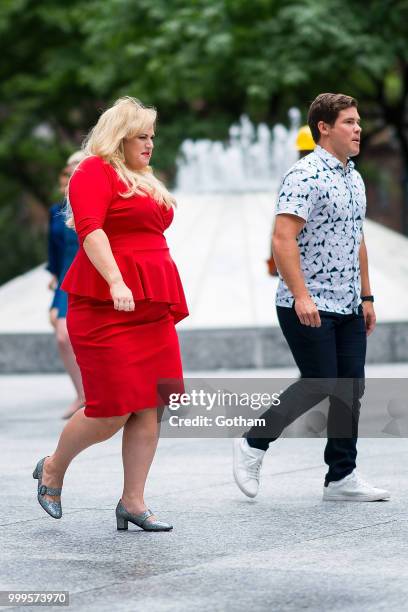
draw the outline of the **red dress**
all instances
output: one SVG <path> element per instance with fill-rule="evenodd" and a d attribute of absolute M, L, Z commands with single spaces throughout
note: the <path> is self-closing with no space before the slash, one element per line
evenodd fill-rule
<path fill-rule="evenodd" d="M 179 346 L 175 324 L 189 314 L 178 271 L 171 257 L 163 232 L 173 220 L 174 211 L 159 205 L 150 195 L 137 195 L 126 199 L 121 196 L 127 189 L 111 166 L 98 157 L 84 159 L 70 180 L 69 195 L 80 245 L 79 251 L 65 277 L 62 288 L 69 293 L 67 324 L 70 338 L 82 376 L 86 400 L 85 415 L 91 417 L 112 417 L 155 407 L 163 403 L 158 396 L 158 386 L 163 379 L 182 380 L 182 369 Z M 89 233 L 101 227 L 107 235 L 116 261 L 126 284 L 132 292 L 135 302 L 135 310 L 131 312 L 115 310 L 107 283 L 90 261 L 83 248 L 83 241 Z"/>

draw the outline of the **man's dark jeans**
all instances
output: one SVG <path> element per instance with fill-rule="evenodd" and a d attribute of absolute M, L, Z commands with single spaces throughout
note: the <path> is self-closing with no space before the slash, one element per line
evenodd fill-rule
<path fill-rule="evenodd" d="M 324 458 L 329 467 L 324 483 L 342 479 L 353 471 L 356 466 L 358 426 L 360 407 L 360 400 L 364 392 L 364 371 L 366 352 L 366 333 L 363 313 L 361 305 L 358 314 L 344 315 L 319 311 L 321 319 L 321 327 L 315 328 L 301 324 L 293 308 L 277 307 L 279 323 L 301 374 L 301 378 L 282 393 L 280 397 L 280 406 L 269 408 L 262 416 L 266 422 L 265 426 L 251 428 L 245 436 L 250 446 L 267 451 L 270 442 L 276 439 L 290 423 L 328 396 L 330 401 L 327 425 L 328 438 Z"/>

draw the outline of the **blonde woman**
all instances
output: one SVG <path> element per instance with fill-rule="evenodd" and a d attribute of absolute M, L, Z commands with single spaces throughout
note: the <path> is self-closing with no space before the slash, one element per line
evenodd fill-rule
<path fill-rule="evenodd" d="M 38 462 L 33 474 L 38 481 L 38 502 L 54 519 L 62 516 L 60 496 L 65 472 L 75 456 L 89 446 L 107 439 L 123 428 L 122 451 L 124 474 L 123 492 L 116 509 L 117 529 L 128 529 L 128 521 L 148 531 L 169 531 L 173 526 L 157 519 L 145 505 L 144 491 L 147 475 L 155 453 L 158 437 L 158 385 L 162 379 L 182 380 L 182 368 L 175 324 L 189 314 L 177 269 L 170 255 L 163 233 L 173 219 L 175 200 L 153 173 L 149 165 L 153 149 L 156 110 L 146 107 L 134 98 L 124 97 L 103 113 L 83 145 L 87 156 L 78 166 L 70 181 L 68 194 L 73 213 L 66 222 L 77 230 L 80 248 L 62 286 L 69 295 L 67 325 L 73 348 L 81 371 L 85 394 L 85 408 L 76 412 L 64 428 L 54 453 Z"/>

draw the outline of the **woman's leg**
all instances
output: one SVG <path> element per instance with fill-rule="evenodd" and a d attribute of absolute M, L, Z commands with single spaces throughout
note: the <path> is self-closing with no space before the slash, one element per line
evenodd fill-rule
<path fill-rule="evenodd" d="M 77 398 L 70 406 L 67 414 L 72 413 L 72 414 L 84 403 L 84 393 L 81 375 L 70 341 L 67 329 L 66 318 L 57 318 L 56 323 L 56 337 L 58 349 L 65 368 L 71 379 L 75 388 L 77 394 Z"/>
<path fill-rule="evenodd" d="M 158 439 L 157 409 L 149 409 L 137 413 L 133 413 L 126 423 L 123 430 L 122 449 L 122 455 L 124 471 L 124 485 L 122 497 L 122 501 L 126 509 L 133 514 L 138 514 L 146 510 L 146 505 L 144 501 L 144 490 L 147 477 L 156 450 Z"/>
<path fill-rule="evenodd" d="M 70 463 L 81 451 L 94 444 L 108 439 L 124 426 L 131 414 L 127 414 L 122 416 L 103 418 L 92 418 L 84 416 L 84 408 L 75 413 L 63 429 L 55 452 L 44 461 L 42 483 L 49 487 L 58 488 L 62 486 L 65 473 Z M 59 496 L 52 496 L 44 495 L 45 499 L 54 500 L 59 500 Z"/>

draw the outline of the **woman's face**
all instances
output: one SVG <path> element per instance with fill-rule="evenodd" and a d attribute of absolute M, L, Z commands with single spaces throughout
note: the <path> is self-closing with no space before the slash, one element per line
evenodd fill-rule
<path fill-rule="evenodd" d="M 65 195 L 66 188 L 68 184 L 71 173 L 68 166 L 63 169 L 59 176 L 59 188 L 61 193 Z"/>
<path fill-rule="evenodd" d="M 153 140 L 155 135 L 153 126 L 146 129 L 143 133 L 131 138 L 127 138 L 123 139 L 124 153 L 127 165 L 132 169 L 137 171 L 142 170 L 149 165 L 154 145 Z"/>

